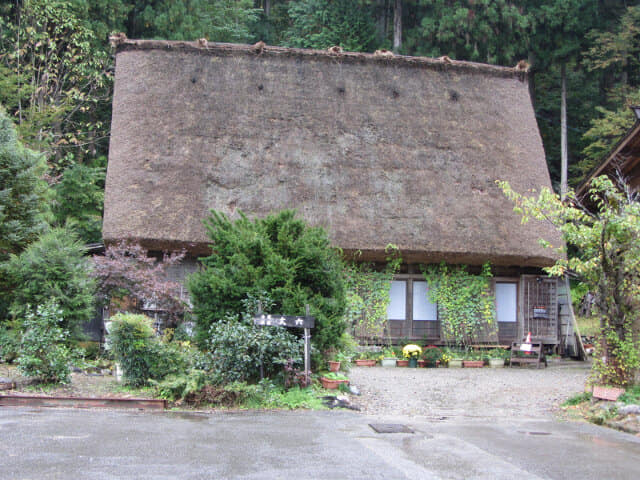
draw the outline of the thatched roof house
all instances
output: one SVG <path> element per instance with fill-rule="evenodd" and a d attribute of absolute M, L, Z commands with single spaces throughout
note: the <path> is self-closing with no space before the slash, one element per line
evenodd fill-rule
<path fill-rule="evenodd" d="M 494 182 L 507 179 L 518 192 L 550 185 L 544 153 L 528 91 L 526 73 L 512 69 L 472 63 L 401 56 L 392 57 L 353 53 L 331 54 L 327 52 L 268 47 L 259 50 L 241 45 L 146 41 L 126 41 L 118 45 L 111 139 L 105 201 L 104 238 L 107 243 L 129 237 L 153 249 L 184 246 L 196 254 L 207 251 L 207 238 L 202 220 L 212 208 L 231 214 L 238 209 L 255 216 L 286 208 L 296 208 L 308 222 L 326 227 L 335 243 L 346 251 L 361 250 L 367 258 L 381 258 L 388 242 L 398 245 L 406 262 L 445 261 L 479 263 L 489 260 L 497 265 L 542 266 L 553 263 L 552 252 L 538 246 L 540 236 L 559 242 L 557 235 L 547 225 L 532 222 L 524 226 Z"/>
<path fill-rule="evenodd" d="M 347 253 L 360 251 L 364 260 L 384 260 L 387 244 L 397 244 L 406 266 L 391 287 L 392 301 L 388 311 L 392 336 L 439 339 L 437 308 L 427 303 L 425 281 L 414 264 L 440 262 L 480 265 L 488 261 L 502 269 L 494 281 L 501 341 L 508 341 L 533 328 L 549 342 L 556 342 L 559 333 L 558 304 L 561 295 L 554 280 L 541 278 L 541 267 L 554 264 L 554 252 L 538 245 L 541 237 L 558 246 L 562 240 L 552 226 L 534 221 L 524 225 L 494 181 L 507 180 L 519 193 L 551 185 L 524 70 L 439 59 L 222 44 L 124 40 L 117 47 L 115 85 L 103 233 L 106 244 L 128 238 L 154 250 L 184 247 L 193 255 L 209 252 L 208 239 L 202 221 L 211 208 L 231 214 L 239 210 L 258 217 L 285 208 L 295 208 L 309 223 L 326 227 L 335 244 Z M 530 313 L 544 304 L 551 313 L 543 320 Z"/>

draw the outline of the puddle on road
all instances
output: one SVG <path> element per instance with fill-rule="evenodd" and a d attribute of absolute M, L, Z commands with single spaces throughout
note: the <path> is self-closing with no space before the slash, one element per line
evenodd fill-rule
<path fill-rule="evenodd" d="M 210 419 L 209 415 L 201 413 L 185 412 L 166 412 L 165 414 L 167 417 L 188 420 L 198 422 L 206 421 Z"/>

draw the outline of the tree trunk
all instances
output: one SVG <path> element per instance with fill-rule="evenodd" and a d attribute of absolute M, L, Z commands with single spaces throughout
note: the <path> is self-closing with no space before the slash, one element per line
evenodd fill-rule
<path fill-rule="evenodd" d="M 264 14 L 265 18 L 269 18 L 270 14 L 271 4 L 271 0 L 264 0 L 263 5 Z"/>
<path fill-rule="evenodd" d="M 394 5 L 394 18 L 393 41 L 393 52 L 398 53 L 402 46 L 402 0 L 395 0 Z"/>
<path fill-rule="evenodd" d="M 560 195 L 562 200 L 564 200 L 568 189 L 567 175 L 568 171 L 568 157 L 567 134 L 567 112 L 566 99 L 567 95 L 566 82 L 566 64 L 564 61 L 561 66 L 561 178 Z"/>
<path fill-rule="evenodd" d="M 388 25 L 388 11 L 389 9 L 388 0 L 377 0 L 376 16 L 377 20 L 378 40 L 381 44 L 387 39 Z"/>
<path fill-rule="evenodd" d="M 536 60 L 535 55 L 533 51 L 528 53 L 528 61 L 530 68 L 528 75 L 528 80 L 529 92 L 532 105 L 535 111 L 535 105 L 536 107 L 535 100 L 535 76 L 533 68 Z"/>

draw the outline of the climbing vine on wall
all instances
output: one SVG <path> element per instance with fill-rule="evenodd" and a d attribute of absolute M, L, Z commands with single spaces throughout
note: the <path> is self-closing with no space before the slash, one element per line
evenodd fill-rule
<path fill-rule="evenodd" d="M 347 289 L 347 302 L 346 319 L 353 329 L 356 336 L 368 341 L 380 341 L 384 336 L 387 325 L 387 310 L 390 300 L 390 286 L 394 276 L 399 270 L 402 260 L 397 246 L 390 244 L 386 246 L 387 261 L 383 269 L 379 271 L 370 263 L 349 262 L 345 264 L 344 272 Z"/>
<path fill-rule="evenodd" d="M 484 264 L 479 275 L 473 275 L 467 272 L 466 266 L 452 266 L 442 263 L 438 265 L 432 265 L 425 268 L 424 275 L 429 287 L 428 296 L 430 301 L 438 305 L 438 313 L 444 338 L 448 345 L 453 345 L 465 348 L 478 341 L 480 334 L 490 329 L 497 329 L 494 296 L 491 292 L 491 269 L 489 263 Z"/>

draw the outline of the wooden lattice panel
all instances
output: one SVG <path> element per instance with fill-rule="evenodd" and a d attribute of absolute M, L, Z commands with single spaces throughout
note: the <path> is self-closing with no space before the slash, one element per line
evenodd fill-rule
<path fill-rule="evenodd" d="M 523 331 L 521 332 L 523 336 L 530 332 L 533 338 L 538 339 L 546 343 L 557 343 L 558 337 L 558 314 L 557 291 L 557 280 L 554 278 L 550 278 L 535 276 L 528 276 L 523 279 L 522 307 L 523 311 Z"/>

